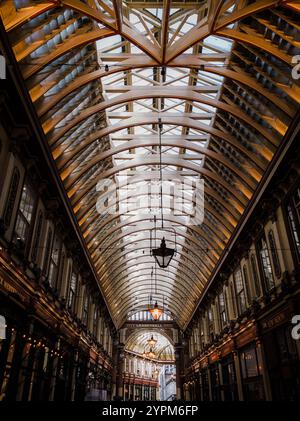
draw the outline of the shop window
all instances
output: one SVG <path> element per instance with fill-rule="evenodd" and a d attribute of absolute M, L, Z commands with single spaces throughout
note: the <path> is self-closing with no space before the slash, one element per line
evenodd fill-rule
<path fill-rule="evenodd" d="M 212 400 L 215 401 L 219 401 L 221 400 L 220 391 L 220 380 L 218 364 L 215 364 L 210 367 L 211 380 Z"/>
<path fill-rule="evenodd" d="M 88 324 L 88 319 L 89 303 L 89 297 L 87 293 L 86 293 L 84 302 L 83 311 L 82 321 L 85 326 L 89 325 Z"/>
<path fill-rule="evenodd" d="M 260 282 L 258 274 L 256 262 L 255 257 L 254 255 L 251 255 L 250 261 L 254 284 L 256 296 L 259 297 L 261 293 Z"/>
<path fill-rule="evenodd" d="M 212 309 L 210 308 L 207 313 L 208 317 L 208 328 L 209 340 L 212 341 L 214 340 L 214 325 L 213 320 Z"/>
<path fill-rule="evenodd" d="M 204 401 L 208 401 L 210 400 L 209 385 L 208 375 L 208 371 L 207 369 L 203 369 L 201 372 L 200 377 L 200 384 L 202 395 L 203 402 Z"/>
<path fill-rule="evenodd" d="M 234 317 L 236 317 L 238 312 L 237 313 L 236 306 L 236 296 L 233 283 L 231 282 L 229 287 L 230 289 L 232 308 L 232 312 L 233 310 Z"/>
<path fill-rule="evenodd" d="M 244 282 L 246 290 L 246 291 L 248 302 L 251 302 L 251 296 L 249 280 L 247 267 L 244 263 L 243 268 L 243 274 Z"/>
<path fill-rule="evenodd" d="M 275 286 L 274 280 L 271 263 L 268 249 L 265 236 L 263 235 L 258 242 L 257 245 L 258 254 L 263 277 L 264 281 L 265 290 L 267 291 L 271 291 Z"/>
<path fill-rule="evenodd" d="M 48 231 L 46 241 L 45 252 L 43 262 L 43 270 L 44 274 L 47 274 L 49 263 L 50 255 L 52 240 L 52 231 L 51 227 Z"/>
<path fill-rule="evenodd" d="M 57 284 L 58 272 L 59 264 L 59 260 L 61 248 L 61 242 L 59 236 L 56 234 L 53 241 L 52 250 L 50 256 L 49 272 L 48 279 L 49 284 L 52 288 L 56 288 Z"/>
<path fill-rule="evenodd" d="M 25 245 L 27 242 L 29 236 L 29 232 L 32 219 L 33 215 L 35 200 L 34 194 L 32 189 L 27 183 L 23 187 L 16 221 L 15 230 L 14 241 L 21 241 Z"/>
<path fill-rule="evenodd" d="M 236 376 L 233 358 L 230 356 L 222 360 L 221 364 L 222 368 L 222 381 L 223 379 L 222 387 L 224 395 L 224 400 L 227 401 L 234 401 L 238 400 L 237 385 L 236 380 Z"/>
<path fill-rule="evenodd" d="M 292 339 L 291 330 L 291 326 L 285 326 L 275 330 L 275 336 L 278 349 L 279 356 L 279 360 L 281 364 L 285 364 L 294 361 L 298 361 L 298 355 L 295 340 Z"/>
<path fill-rule="evenodd" d="M 256 354 L 256 350 L 254 347 L 246 350 L 241 354 L 243 379 L 244 378 L 251 377 L 255 377 L 259 375 L 259 370 L 257 362 Z"/>
<path fill-rule="evenodd" d="M 218 297 L 219 305 L 220 322 L 221 328 L 224 328 L 226 325 L 228 321 L 227 317 L 226 304 L 226 297 L 224 292 L 221 292 Z"/>
<path fill-rule="evenodd" d="M 270 247 L 271 254 L 273 265 L 275 275 L 278 279 L 281 275 L 281 269 L 278 254 L 273 230 L 270 230 L 268 233 L 268 239 Z"/>
<path fill-rule="evenodd" d="M 4 224 L 7 229 L 10 225 L 13 212 L 16 200 L 17 193 L 20 180 L 20 174 L 19 169 L 15 167 L 13 171 L 13 172 L 9 189 L 9 194 L 8 192 L 7 200 L 3 216 Z"/>
<path fill-rule="evenodd" d="M 300 260 L 300 187 L 298 187 L 296 191 L 292 196 L 287 206 L 287 214 L 289 225 L 291 235 L 293 243 L 293 253 L 296 257 L 299 264 Z"/>
<path fill-rule="evenodd" d="M 98 310 L 96 307 L 94 311 L 93 324 L 93 334 L 96 338 L 97 333 L 98 319 Z"/>
<path fill-rule="evenodd" d="M 255 344 L 245 347 L 240 354 L 241 369 L 244 393 L 244 397 L 246 401 L 252 401 L 265 400 L 263 383 L 262 376 L 262 365 L 260 355 L 257 351 Z"/>
<path fill-rule="evenodd" d="M 239 267 L 234 273 L 234 278 L 236 294 L 237 301 L 238 313 L 241 314 L 246 310 L 246 298 L 244 286 L 241 269 Z"/>
<path fill-rule="evenodd" d="M 39 211 L 37 219 L 36 228 L 33 241 L 32 251 L 31 258 L 33 262 L 36 262 L 37 260 L 38 252 L 40 244 L 41 235 L 43 222 L 43 216 L 42 211 Z"/>
<path fill-rule="evenodd" d="M 68 298 L 68 306 L 70 310 L 74 311 L 75 309 L 76 293 L 77 285 L 77 281 L 78 275 L 73 271 L 72 271 L 70 283 L 69 293 Z"/>
<path fill-rule="evenodd" d="M 65 259 L 65 253 L 62 253 L 61 256 L 59 264 L 59 268 L 57 281 L 56 290 L 59 291 L 60 291 L 62 283 L 63 275 L 64 271 Z"/>
<path fill-rule="evenodd" d="M 203 324 L 203 319 L 201 319 L 200 326 L 200 349 L 202 350 L 205 344 L 205 336 Z"/>

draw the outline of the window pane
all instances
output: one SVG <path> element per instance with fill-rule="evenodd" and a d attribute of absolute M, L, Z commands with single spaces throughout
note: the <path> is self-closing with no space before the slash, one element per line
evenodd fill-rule
<path fill-rule="evenodd" d="M 263 271 L 265 282 L 265 286 L 267 291 L 271 290 L 275 285 L 273 277 L 272 269 L 269 254 L 265 237 L 263 236 L 259 242 L 259 253 L 261 264 Z"/>
<path fill-rule="evenodd" d="M 32 217 L 34 206 L 34 196 L 32 191 L 30 187 L 25 184 L 23 188 L 19 207 L 17 219 L 15 229 L 15 234 L 16 238 L 21 240 L 25 243 L 27 239 L 30 224 Z"/>

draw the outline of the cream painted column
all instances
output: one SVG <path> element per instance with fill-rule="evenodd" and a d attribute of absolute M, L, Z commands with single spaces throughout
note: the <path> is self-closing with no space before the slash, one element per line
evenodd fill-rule
<path fill-rule="evenodd" d="M 160 389 L 159 384 L 156 388 L 156 400 L 159 401 L 160 399 Z"/>
<path fill-rule="evenodd" d="M 101 327 L 102 319 L 102 315 L 101 317 L 100 313 L 98 313 L 99 317 L 97 327 L 97 341 L 100 345 L 101 343 L 101 331 L 102 325 Z"/>
<path fill-rule="evenodd" d="M 50 384 L 49 401 L 54 401 L 55 393 L 56 382 L 57 374 L 57 370 L 58 366 L 59 358 L 60 357 L 56 356 L 53 361 L 53 365 L 52 370 Z M 60 339 L 59 337 L 56 343 L 56 349 L 59 350 L 60 348 Z"/>
<path fill-rule="evenodd" d="M 124 344 L 120 344 L 119 342 L 118 347 L 118 362 L 117 381 L 117 396 L 121 397 L 122 399 L 123 395 L 123 382 L 124 364 L 124 360 L 125 356 L 124 349 Z"/>
<path fill-rule="evenodd" d="M 74 360 L 72 372 L 71 381 L 71 396 L 70 400 L 73 401 L 75 400 L 76 379 L 76 371 L 78 362 L 79 354 L 78 350 L 75 350 L 74 353 Z"/>
<path fill-rule="evenodd" d="M 212 387 L 211 376 L 211 372 L 209 368 L 209 364 L 206 369 L 207 369 L 208 377 L 209 394 L 209 400 L 211 401 L 213 400 Z"/>
<path fill-rule="evenodd" d="M 111 357 L 112 353 L 112 340 L 110 332 L 108 332 L 108 353 Z"/>
<path fill-rule="evenodd" d="M 95 307 L 96 307 L 94 302 L 90 303 L 90 306 L 88 314 L 88 329 L 90 333 L 93 333 L 93 325 L 94 317 Z"/>
<path fill-rule="evenodd" d="M 238 354 L 238 351 L 233 351 L 234 361 L 236 376 L 238 393 L 239 399 L 240 401 L 244 401 L 243 387 L 242 382 L 242 376 L 240 362 Z"/>
<path fill-rule="evenodd" d="M 62 299 L 66 300 L 66 304 L 68 300 L 68 298 L 69 280 L 71 275 L 72 265 L 72 261 L 71 257 L 67 257 L 66 260 L 63 271 L 61 287 L 60 296 Z"/>
<path fill-rule="evenodd" d="M 290 245 L 288 237 L 287 229 L 284 218 L 282 209 L 283 208 L 279 207 L 276 212 L 277 218 L 277 229 L 278 239 L 280 246 L 281 251 L 280 256 L 282 256 L 282 260 L 281 265 L 282 263 L 283 270 L 287 270 L 291 273 L 294 269 L 294 263 L 292 254 L 290 251 Z"/>
<path fill-rule="evenodd" d="M 117 395 L 117 380 L 118 360 L 118 344 L 119 342 L 117 338 L 114 339 L 113 356 L 112 355 L 113 363 L 112 382 L 112 398 L 116 397 Z M 100 330 L 101 326 L 99 326 L 98 331 Z"/>
<path fill-rule="evenodd" d="M 86 286 L 83 282 L 82 279 L 78 279 L 79 285 L 77 296 L 76 312 L 77 316 L 82 321 L 84 302 L 86 290 Z"/>
<path fill-rule="evenodd" d="M 104 327 L 103 331 L 104 329 L 103 340 L 103 346 L 105 351 L 107 351 L 107 328 L 105 324 L 105 321 L 104 323 Z"/>
<path fill-rule="evenodd" d="M 202 321 L 201 321 L 204 334 L 204 344 L 202 345 L 206 345 L 209 341 L 208 331 L 207 318 L 206 313 L 205 313 L 202 318 Z"/>
<path fill-rule="evenodd" d="M 218 315 L 216 300 L 215 301 L 212 306 L 212 312 L 214 328 L 215 334 L 219 334 L 220 330 L 219 323 L 219 313 Z"/>
<path fill-rule="evenodd" d="M 183 397 L 183 385 L 184 369 L 183 365 L 184 363 L 183 358 L 184 358 L 183 354 L 184 350 L 183 349 L 183 345 L 176 345 L 174 348 L 175 355 L 176 375 L 176 395 L 178 400 L 182 399 Z"/>
<path fill-rule="evenodd" d="M 145 387 L 144 384 L 142 384 L 141 389 L 141 400 L 145 401 L 143 400 L 145 400 L 144 395 L 145 391 Z"/>
<path fill-rule="evenodd" d="M 234 289 L 233 282 L 233 278 L 232 274 L 229 278 L 227 286 L 228 296 L 228 306 L 229 320 L 233 320 L 236 318 L 235 305 L 234 306 L 235 300 L 235 296 L 233 294 Z"/>
<path fill-rule="evenodd" d="M 222 385 L 223 385 L 223 375 L 222 364 L 220 362 L 216 363 L 218 364 L 219 376 L 219 384 Z M 225 401 L 225 396 L 223 388 L 221 386 L 221 400 L 224 401 Z"/>
<path fill-rule="evenodd" d="M 272 401 L 272 396 L 270 380 L 268 371 L 267 367 L 266 356 L 265 354 L 263 345 L 260 340 L 257 340 L 256 345 L 258 355 L 262 365 L 261 370 L 263 381 L 266 398 L 267 401 Z"/>
<path fill-rule="evenodd" d="M 135 402 L 136 398 L 136 386 L 134 382 L 133 387 L 133 399 Z"/>
<path fill-rule="evenodd" d="M 31 342 L 30 344 L 29 338 L 32 336 L 34 328 L 34 321 L 31 321 L 29 325 L 28 332 L 28 337 L 24 345 L 22 353 L 22 364 L 21 368 L 19 372 L 18 383 L 18 388 L 16 396 L 16 401 L 22 401 L 25 382 L 27 377 L 27 372 L 29 360 L 29 356 L 31 347 Z"/>

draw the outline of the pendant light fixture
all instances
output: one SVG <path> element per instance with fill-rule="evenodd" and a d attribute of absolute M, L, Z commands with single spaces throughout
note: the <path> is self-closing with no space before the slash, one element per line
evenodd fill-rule
<path fill-rule="evenodd" d="M 147 354 L 148 358 L 153 359 L 154 359 L 156 354 L 154 352 L 152 348 L 150 348 L 149 352 Z"/>
<path fill-rule="evenodd" d="M 154 347 L 156 345 L 157 341 L 158 340 L 154 339 L 153 334 L 152 334 L 151 338 L 147 340 L 148 344 L 150 347 Z"/>
<path fill-rule="evenodd" d="M 149 311 L 154 321 L 158 321 L 163 313 L 163 309 L 159 308 L 157 301 L 156 299 L 155 303 L 153 307 L 151 307 L 152 297 L 152 283 L 153 273 L 153 269 L 152 267 L 151 276 L 151 291 L 150 302 Z M 157 279 L 156 274 L 157 276 L 156 269 L 156 265 L 155 267 L 155 293 L 157 296 Z"/>
<path fill-rule="evenodd" d="M 167 268 L 171 261 L 175 253 L 175 249 L 167 248 L 166 243 L 165 236 L 161 241 L 160 247 L 152 249 L 152 239 L 151 242 L 151 252 L 160 268 Z M 161 230 L 164 230 L 163 207 L 163 195 L 162 164 L 162 144 L 161 140 L 162 132 L 162 123 L 160 118 L 158 119 L 159 137 L 159 155 L 160 159 L 159 163 L 160 173 L 160 198 L 161 220 Z M 155 220 L 156 223 L 156 217 Z M 175 241 L 176 244 L 176 238 Z M 156 226 L 155 229 L 156 231 Z"/>
<path fill-rule="evenodd" d="M 158 305 L 157 301 L 156 301 L 153 308 L 150 308 L 149 311 L 154 321 L 158 321 L 163 313 L 163 310 L 158 307 Z"/>
<path fill-rule="evenodd" d="M 168 248 L 166 246 L 165 237 L 163 237 L 160 247 L 152 250 L 152 253 L 156 261 L 161 268 L 167 268 L 170 262 L 174 255 L 175 251 L 174 249 Z"/>

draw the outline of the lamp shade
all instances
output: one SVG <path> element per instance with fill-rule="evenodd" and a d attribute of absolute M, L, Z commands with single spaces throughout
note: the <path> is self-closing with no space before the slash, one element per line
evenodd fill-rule
<path fill-rule="evenodd" d="M 149 311 L 153 319 L 153 320 L 158 321 L 161 316 L 163 312 L 163 310 L 159 308 L 157 303 L 156 301 L 154 307 L 149 309 Z"/>
<path fill-rule="evenodd" d="M 166 245 L 165 238 L 163 238 L 161 242 L 161 244 L 159 248 L 155 249 L 152 250 L 152 253 L 158 265 L 162 268 L 166 268 L 169 264 L 174 255 L 175 250 L 170 248 L 167 248 Z"/>
<path fill-rule="evenodd" d="M 152 349 L 151 347 L 149 351 L 147 354 L 148 358 L 152 358 L 151 359 L 155 358 L 155 354 Z"/>

